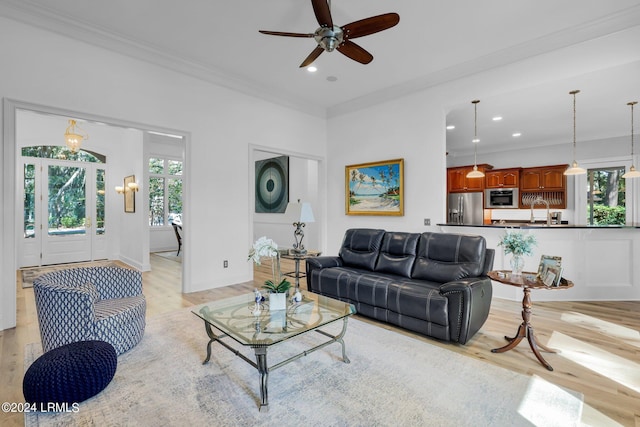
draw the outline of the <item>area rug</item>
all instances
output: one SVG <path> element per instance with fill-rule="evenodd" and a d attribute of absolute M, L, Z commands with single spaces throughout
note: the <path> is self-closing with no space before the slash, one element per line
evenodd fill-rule
<path fill-rule="evenodd" d="M 120 356 L 114 379 L 102 393 L 80 404 L 77 413 L 25 413 L 25 426 L 155 426 L 200 425 L 223 426 L 566 426 L 578 425 L 582 409 L 582 395 L 545 382 L 542 378 L 526 376 L 484 363 L 354 318 L 349 320 L 349 327 L 345 337 L 350 365 L 342 362 L 340 345 L 333 344 L 272 372 L 268 380 L 269 411 L 259 412 L 259 377 L 256 370 L 219 344 L 213 344 L 211 362 L 203 365 L 208 340 L 202 321 L 187 309 L 149 319 L 143 340 L 130 351 Z M 322 339 L 320 334 L 310 333 L 287 341 L 269 350 L 270 366 Z M 25 350 L 25 368 L 41 354 L 40 344 L 28 344 Z M 249 349 L 243 353 L 253 358 L 253 352 Z"/>
<path fill-rule="evenodd" d="M 114 261 L 106 260 L 101 261 L 97 261 L 73 263 L 62 264 L 40 267 L 33 267 L 20 269 L 22 276 L 22 288 L 33 287 L 33 280 L 43 274 L 55 271 L 72 268 L 94 266 L 118 266 Z"/>

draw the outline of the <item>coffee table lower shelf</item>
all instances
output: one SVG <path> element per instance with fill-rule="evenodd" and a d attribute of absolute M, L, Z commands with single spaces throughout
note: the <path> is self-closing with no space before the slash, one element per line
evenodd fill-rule
<path fill-rule="evenodd" d="M 235 348 L 221 340 L 230 336 L 205 320 L 205 329 L 207 334 L 210 339 L 207 345 L 207 355 L 202 364 L 207 364 L 211 357 L 211 347 L 212 343 L 217 342 L 232 352 L 237 356 L 258 370 L 260 377 L 260 402 L 259 411 L 262 412 L 268 411 L 268 379 L 269 373 L 291 362 L 308 355 L 333 343 L 340 343 L 342 348 L 342 357 L 344 363 L 351 363 L 346 354 L 346 347 L 343 338 L 347 330 L 348 320 L 348 316 L 343 318 L 343 326 L 341 332 L 337 335 L 332 335 L 319 329 L 312 330 L 331 339 L 271 366 L 268 366 L 267 355 L 270 345 L 250 345 L 254 350 L 256 360 L 255 362 Z M 222 333 L 216 334 L 213 330 L 214 328 Z"/>

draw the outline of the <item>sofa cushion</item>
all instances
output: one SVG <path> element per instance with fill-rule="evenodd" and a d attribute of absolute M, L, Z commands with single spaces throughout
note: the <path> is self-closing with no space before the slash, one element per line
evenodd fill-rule
<path fill-rule="evenodd" d="M 439 292 L 439 284 L 424 282 L 417 282 L 408 280 L 400 283 L 394 283 L 389 286 L 388 291 L 388 309 L 400 315 L 420 319 L 443 326 L 449 326 L 448 311 L 448 299 Z"/>
<path fill-rule="evenodd" d="M 483 275 L 486 246 L 485 239 L 481 236 L 472 236 L 464 235 L 426 232 L 422 234 L 418 243 L 417 257 L 412 272 L 411 278 L 444 283 L 468 277 L 477 277 Z"/>
<path fill-rule="evenodd" d="M 383 238 L 378 259 L 375 270 L 377 272 L 393 274 L 405 277 L 410 277 L 413 265 L 416 257 L 417 245 L 420 235 L 416 233 L 392 232 L 386 232 Z"/>
<path fill-rule="evenodd" d="M 384 230 L 364 229 L 350 229 L 346 231 L 339 254 L 342 259 L 345 266 L 350 266 L 367 270 L 372 271 L 374 270 L 378 256 L 379 249 L 385 232 Z"/>

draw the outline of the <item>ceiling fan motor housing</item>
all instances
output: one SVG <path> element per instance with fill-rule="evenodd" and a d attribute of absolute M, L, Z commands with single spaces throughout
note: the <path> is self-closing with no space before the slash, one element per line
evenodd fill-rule
<path fill-rule="evenodd" d="M 314 34 L 314 37 L 319 46 L 320 46 L 329 52 L 333 51 L 337 47 L 343 42 L 344 37 L 344 33 L 341 27 L 335 25 L 331 28 L 323 26 L 317 29 Z"/>

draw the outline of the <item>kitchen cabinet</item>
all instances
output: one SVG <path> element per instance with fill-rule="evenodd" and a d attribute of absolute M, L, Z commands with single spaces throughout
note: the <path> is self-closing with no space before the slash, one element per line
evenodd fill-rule
<path fill-rule="evenodd" d="M 485 187 L 485 181 L 484 177 L 480 178 L 466 178 L 467 173 L 473 170 L 473 165 L 469 166 L 466 166 L 450 168 L 447 169 L 447 187 L 448 193 L 463 192 L 470 192 L 483 191 Z M 479 171 L 485 172 L 494 168 L 490 165 L 484 164 L 477 165 Z"/>
<path fill-rule="evenodd" d="M 485 188 L 519 188 L 519 182 L 521 168 L 511 168 L 509 169 L 498 169 L 487 171 L 485 174 Z"/>
<path fill-rule="evenodd" d="M 568 166 L 566 165 L 555 165 L 529 168 L 522 168 L 520 176 L 520 207 L 525 209 L 530 208 L 532 202 L 537 198 L 541 198 L 549 202 L 550 208 L 562 209 L 566 208 L 566 177 L 564 173 Z"/>
<path fill-rule="evenodd" d="M 564 173 L 568 166 L 566 165 L 556 165 L 554 166 L 527 168 L 522 169 L 521 174 L 521 182 L 520 187 L 521 191 L 539 191 L 544 190 L 548 191 L 553 190 L 565 190 L 566 186 L 566 177 Z"/>

